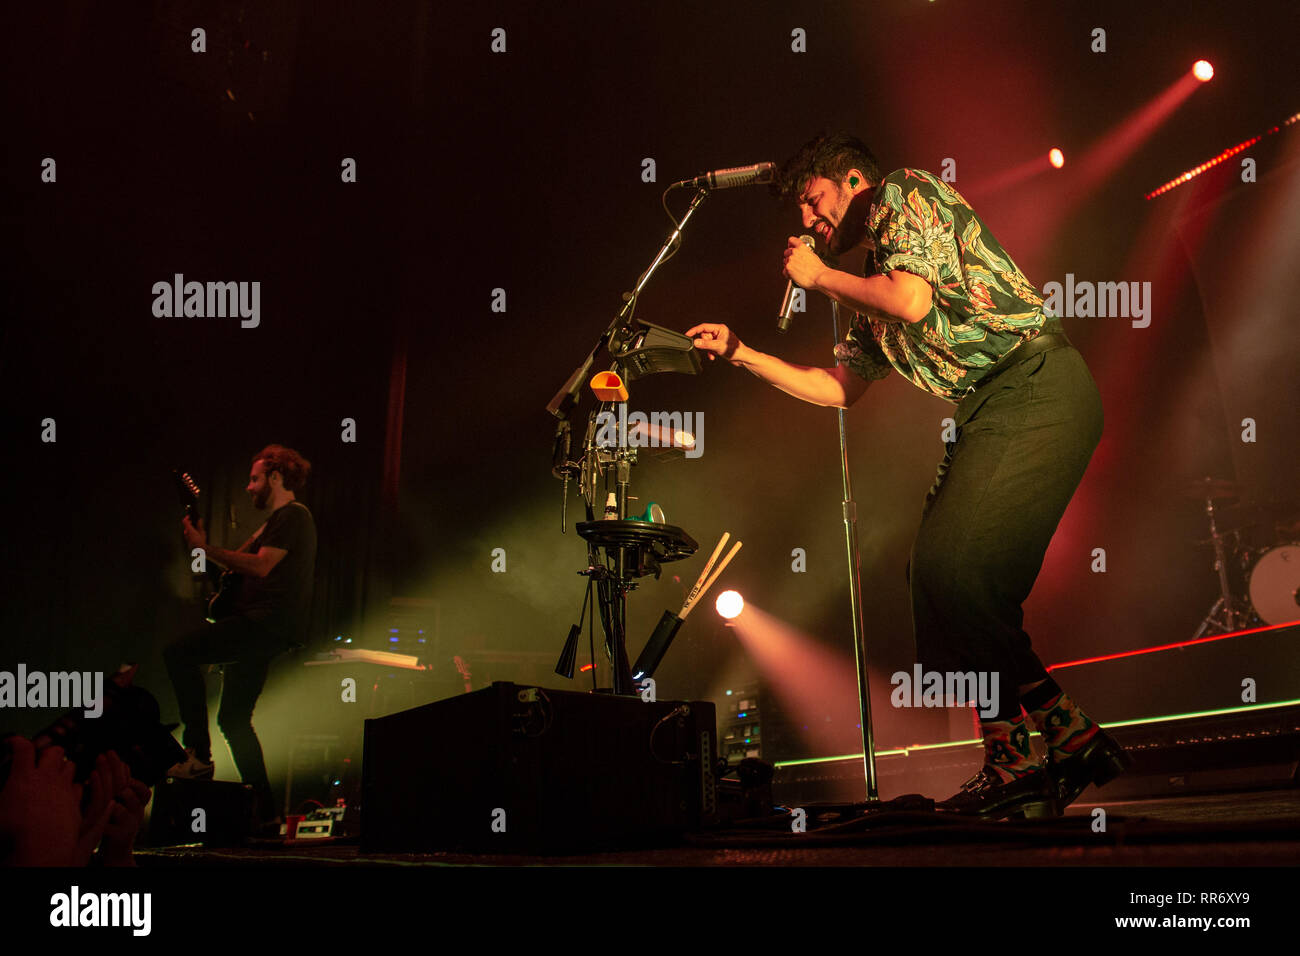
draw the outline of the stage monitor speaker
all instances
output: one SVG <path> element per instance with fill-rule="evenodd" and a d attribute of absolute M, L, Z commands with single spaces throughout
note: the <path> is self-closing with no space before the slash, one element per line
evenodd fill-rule
<path fill-rule="evenodd" d="M 565 853 L 663 844 L 716 821 L 716 731 L 714 707 L 710 702 L 644 701 L 640 698 L 573 692 L 496 681 L 492 687 L 365 722 L 361 819 L 363 852 Z"/>

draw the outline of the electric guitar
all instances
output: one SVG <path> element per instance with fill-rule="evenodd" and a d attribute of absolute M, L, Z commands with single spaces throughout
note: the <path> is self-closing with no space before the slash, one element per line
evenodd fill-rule
<path fill-rule="evenodd" d="M 235 572 L 222 569 L 205 558 L 205 572 L 216 591 L 208 601 L 206 619 L 211 622 L 233 613 L 242 581 L 241 576 Z M 172 474 L 186 514 L 193 526 L 198 527 L 200 519 L 198 507 L 200 489 L 188 473 L 173 469 Z"/>

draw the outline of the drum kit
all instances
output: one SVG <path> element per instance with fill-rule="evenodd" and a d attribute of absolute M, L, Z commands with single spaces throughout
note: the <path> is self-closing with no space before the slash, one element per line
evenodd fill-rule
<path fill-rule="evenodd" d="M 1212 545 L 1221 594 L 1192 638 L 1250 628 L 1300 621 L 1300 516 L 1292 502 L 1245 503 L 1240 483 L 1207 477 L 1183 484 L 1182 495 L 1204 501 L 1211 536 L 1197 543 Z M 1255 518 L 1228 530 L 1220 530 L 1220 511 L 1233 510 Z"/>

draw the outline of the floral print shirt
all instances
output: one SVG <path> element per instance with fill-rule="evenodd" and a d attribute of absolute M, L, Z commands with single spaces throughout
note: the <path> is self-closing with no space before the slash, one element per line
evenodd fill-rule
<path fill-rule="evenodd" d="M 885 378 L 893 367 L 923 390 L 955 403 L 960 401 L 1000 357 L 1026 339 L 1036 336 L 1050 317 L 1043 310 L 1043 299 L 958 191 L 927 171 L 903 168 L 883 177 L 869 209 L 868 225 L 877 247 L 868 257 L 865 272 L 885 275 L 898 268 L 927 280 L 934 292 L 930 313 L 917 323 L 885 322 L 856 313 L 845 341 L 835 348 L 836 358 L 866 380 Z"/>

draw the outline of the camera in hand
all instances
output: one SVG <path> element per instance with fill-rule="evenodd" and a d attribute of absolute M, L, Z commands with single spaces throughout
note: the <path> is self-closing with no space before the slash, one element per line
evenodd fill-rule
<path fill-rule="evenodd" d="M 147 690 L 132 684 L 138 665 L 125 665 L 104 683 L 102 711 L 98 717 L 86 717 L 83 708 L 73 708 L 32 737 L 37 759 L 48 747 L 59 746 L 76 766 L 75 781 L 85 783 L 95 768 L 96 759 L 103 753 L 114 751 L 129 766 L 132 777 L 153 788 L 162 780 L 168 768 L 185 759 L 186 754 L 171 734 L 172 727 L 161 724 L 159 704 Z M 7 781 L 12 763 L 12 751 L 5 740 L 0 740 L 0 788 Z"/>

